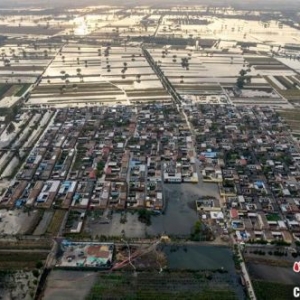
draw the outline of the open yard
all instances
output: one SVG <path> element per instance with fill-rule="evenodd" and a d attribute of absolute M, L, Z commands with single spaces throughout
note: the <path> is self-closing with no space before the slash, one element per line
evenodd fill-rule
<path fill-rule="evenodd" d="M 64 210 L 55 210 L 54 214 L 48 227 L 46 231 L 46 233 L 53 236 L 57 234 L 59 230 L 66 213 L 66 211 Z"/>
<path fill-rule="evenodd" d="M 39 221 L 41 215 L 39 211 L 37 210 L 28 213 L 24 212 L 21 210 L 16 210 L 10 211 L 2 210 L 0 211 L 2 218 L 2 219 L 0 223 L 0 234 L 12 235 L 17 234 L 24 234 L 29 232 L 30 231 L 34 230 L 35 227 Z"/>

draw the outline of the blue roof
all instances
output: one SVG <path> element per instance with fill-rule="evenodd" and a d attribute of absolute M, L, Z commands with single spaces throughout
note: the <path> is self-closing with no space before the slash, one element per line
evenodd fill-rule
<path fill-rule="evenodd" d="M 215 158 L 217 156 L 217 152 L 202 152 L 201 155 L 203 155 L 208 158 Z"/>
<path fill-rule="evenodd" d="M 16 207 L 19 208 L 23 206 L 26 202 L 26 200 L 22 199 L 18 199 L 15 204 Z"/>

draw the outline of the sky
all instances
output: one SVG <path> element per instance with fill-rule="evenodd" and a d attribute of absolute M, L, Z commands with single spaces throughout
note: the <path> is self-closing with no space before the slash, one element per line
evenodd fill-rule
<path fill-rule="evenodd" d="M 106 4 L 115 4 L 128 5 L 130 2 L 130 5 L 158 5 L 162 3 L 165 5 L 171 4 L 170 5 L 178 4 L 187 5 L 201 4 L 220 5 L 231 5 L 239 7 L 243 7 L 251 9 L 257 9 L 261 8 L 268 9 L 283 9 L 287 10 L 300 9 L 300 0 L 163 0 L 165 1 L 157 0 L 75 0 L 77 1 L 71 0 L 0 0 L 0 7 L 11 7 L 16 8 L 21 5 L 24 6 L 48 7 L 50 6 L 55 7 L 81 5 L 79 6 L 94 4 L 99 4 L 97 5 Z"/>

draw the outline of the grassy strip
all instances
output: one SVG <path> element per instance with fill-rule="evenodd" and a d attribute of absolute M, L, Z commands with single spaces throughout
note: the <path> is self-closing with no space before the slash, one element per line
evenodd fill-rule
<path fill-rule="evenodd" d="M 51 222 L 46 231 L 46 234 L 52 235 L 56 235 L 58 232 L 60 228 L 62 222 L 65 216 L 66 212 L 65 210 L 56 210 L 52 218 Z"/>
<path fill-rule="evenodd" d="M 19 90 L 15 95 L 15 96 L 20 97 L 26 92 L 31 85 L 32 84 L 23 84 L 21 88 Z"/>

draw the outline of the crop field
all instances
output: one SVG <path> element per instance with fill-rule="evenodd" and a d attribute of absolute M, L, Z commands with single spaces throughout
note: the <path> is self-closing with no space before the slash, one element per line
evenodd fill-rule
<path fill-rule="evenodd" d="M 20 253 L 6 252 L 2 252 L 0 258 L 0 270 L 12 270 L 31 269 L 35 268 L 36 264 L 38 261 L 42 261 L 46 259 L 48 254 L 47 252 L 32 252 Z"/>
<path fill-rule="evenodd" d="M 278 76 L 274 75 L 276 76 L 265 76 L 266 79 L 273 88 L 280 94 L 285 98 L 292 103 L 297 103 L 299 102 L 300 92 L 300 83 L 299 78 L 296 77 L 298 76 Z"/>
<path fill-rule="evenodd" d="M 222 279 L 222 274 L 201 271 L 195 272 L 187 272 L 164 272 L 160 274 L 147 272 L 139 273 L 135 275 L 132 273 L 123 273 L 103 274 L 99 275 L 96 282 L 86 300 L 107 299 L 181 299 L 238 299 L 233 288 L 229 285 L 227 281 Z"/>
<path fill-rule="evenodd" d="M 300 109 L 296 108 L 292 109 L 294 110 L 282 110 L 278 111 L 279 115 L 285 120 L 294 133 L 300 134 Z"/>
<path fill-rule="evenodd" d="M 260 65 L 281 65 L 283 66 L 279 61 L 273 58 L 267 57 L 261 57 L 257 56 L 247 57 L 246 55 L 245 60 L 246 62 L 252 66 L 253 65 L 257 66 Z"/>

